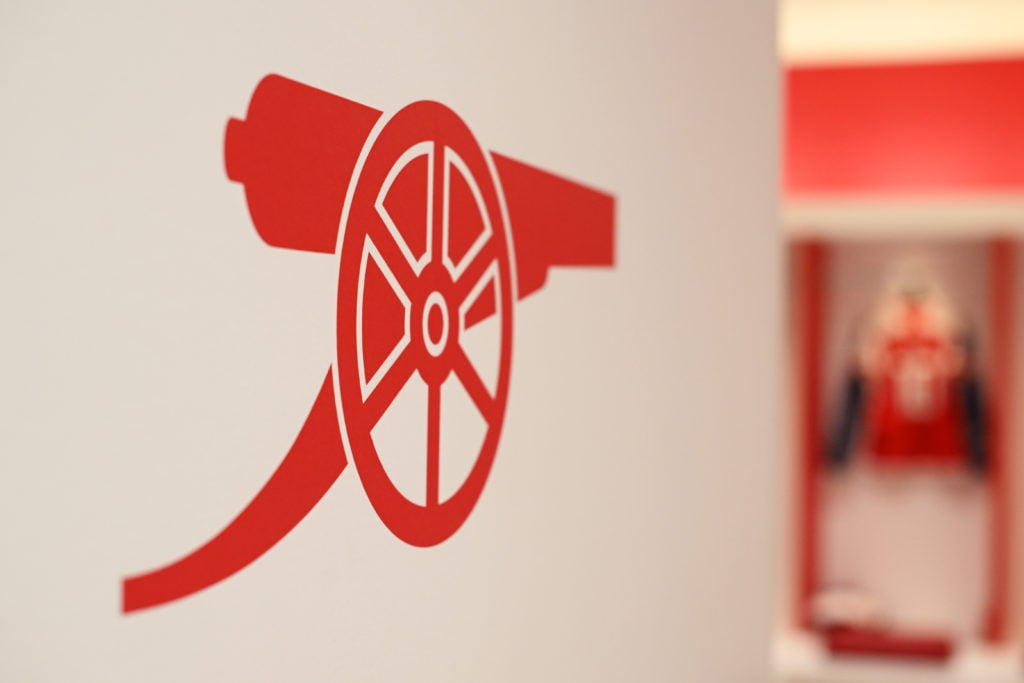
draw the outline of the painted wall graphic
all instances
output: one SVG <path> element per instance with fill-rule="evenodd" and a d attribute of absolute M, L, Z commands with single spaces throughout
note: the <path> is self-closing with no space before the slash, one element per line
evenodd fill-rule
<path fill-rule="evenodd" d="M 467 125 L 451 110 L 431 100 L 412 103 L 387 119 L 379 110 L 271 74 L 255 88 L 246 120 L 229 120 L 224 146 L 227 177 L 242 184 L 256 231 L 271 246 L 337 255 L 336 353 L 303 426 L 282 463 L 243 511 L 204 546 L 168 565 L 123 581 L 123 611 L 131 612 L 188 596 L 238 572 L 278 542 L 315 506 L 352 459 L 368 497 L 383 523 L 403 542 L 430 547 L 450 537 L 469 516 L 480 496 L 498 448 L 510 382 L 514 301 L 540 289 L 554 266 L 611 266 L 614 261 L 614 197 L 480 147 Z M 394 433 L 410 436 L 395 444 Z"/>

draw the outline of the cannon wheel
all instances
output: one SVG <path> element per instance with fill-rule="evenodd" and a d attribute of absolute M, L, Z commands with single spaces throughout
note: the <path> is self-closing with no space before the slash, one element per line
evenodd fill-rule
<path fill-rule="evenodd" d="M 339 263 L 335 387 L 344 438 L 368 496 L 379 517 L 396 536 L 415 546 L 431 546 L 448 538 L 461 526 L 476 504 L 492 466 L 506 410 L 512 342 L 513 272 L 512 251 L 503 199 L 488 159 L 465 124 L 454 112 L 436 102 L 422 101 L 404 107 L 367 143 L 362 166 L 346 200 Z M 403 388 L 417 373 L 426 385 L 426 490 L 421 502 L 408 499 L 388 476 L 371 433 Z M 452 377 L 460 382 L 487 425 L 477 458 L 460 486 L 447 498 L 440 497 L 442 385 Z M 491 315 L 498 315 L 500 342 L 496 378 L 489 387 L 462 344 L 465 329 Z"/>

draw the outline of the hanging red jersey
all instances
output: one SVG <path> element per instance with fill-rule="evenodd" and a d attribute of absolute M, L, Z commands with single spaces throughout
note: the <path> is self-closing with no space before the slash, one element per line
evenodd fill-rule
<path fill-rule="evenodd" d="M 833 467 L 847 463 L 858 432 L 862 432 L 865 453 L 879 464 L 959 465 L 968 462 L 976 471 L 985 468 L 983 415 L 979 383 L 972 371 L 969 337 L 934 283 L 914 279 L 889 293 L 877 309 L 867 333 L 862 338 L 846 384 L 841 413 L 830 438 L 827 459 Z"/>
<path fill-rule="evenodd" d="M 964 461 L 966 442 L 964 435 L 963 412 L 957 391 L 963 367 L 962 355 L 950 333 L 931 320 L 924 301 L 907 299 L 900 303 L 895 324 L 881 334 L 873 375 L 869 380 L 869 405 L 866 417 L 867 450 L 880 461 L 926 461 L 958 464 Z"/>

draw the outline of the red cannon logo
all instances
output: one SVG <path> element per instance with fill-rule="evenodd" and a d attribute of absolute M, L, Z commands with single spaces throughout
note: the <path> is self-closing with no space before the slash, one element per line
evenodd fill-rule
<path fill-rule="evenodd" d="M 209 542 L 168 566 L 123 580 L 123 611 L 131 612 L 186 597 L 239 571 L 283 538 L 314 506 L 353 459 L 366 494 L 383 523 L 400 539 L 415 546 L 434 546 L 451 536 L 470 515 L 487 480 L 501 433 L 509 387 L 514 300 L 541 289 L 551 266 L 608 266 L 613 265 L 614 197 L 481 148 L 464 122 L 444 105 L 429 101 L 414 102 L 387 119 L 382 112 L 272 74 L 256 87 L 246 121 L 229 120 L 225 142 L 226 175 L 244 185 L 251 217 L 259 235 L 271 246 L 332 254 L 338 259 L 336 354 L 302 429 L 279 467 L 243 511 Z M 472 413 L 478 426 L 466 457 L 447 460 L 446 441 L 466 442 Z M 492 354 L 473 354 L 483 327 L 492 343 Z M 395 444 L 394 433 L 407 437 Z"/>

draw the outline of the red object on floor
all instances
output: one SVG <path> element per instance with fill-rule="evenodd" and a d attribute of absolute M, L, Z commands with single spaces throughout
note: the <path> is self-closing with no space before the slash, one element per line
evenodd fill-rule
<path fill-rule="evenodd" d="M 882 656 L 896 656 L 944 662 L 952 656 L 953 646 L 950 638 L 939 635 L 926 635 L 901 634 L 878 630 L 849 628 L 840 628 L 827 631 L 825 635 L 826 645 L 831 653 L 837 655 Z"/>

